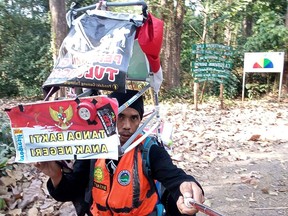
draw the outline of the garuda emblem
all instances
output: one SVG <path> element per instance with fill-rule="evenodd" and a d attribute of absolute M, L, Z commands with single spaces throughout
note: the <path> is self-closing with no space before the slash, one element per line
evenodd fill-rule
<path fill-rule="evenodd" d="M 71 105 L 69 105 L 69 106 L 65 111 L 64 109 L 61 105 L 59 108 L 59 111 L 57 111 L 53 109 L 50 107 L 49 108 L 50 115 L 54 121 L 58 122 L 58 123 L 54 125 L 63 130 L 67 130 L 73 123 L 68 122 L 72 119 L 73 115 L 73 110 Z"/>

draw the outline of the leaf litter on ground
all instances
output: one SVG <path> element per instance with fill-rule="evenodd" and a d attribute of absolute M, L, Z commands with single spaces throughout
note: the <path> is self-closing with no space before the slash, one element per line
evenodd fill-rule
<path fill-rule="evenodd" d="M 288 163 L 287 159 L 288 147 L 288 101 L 278 102 L 262 101 L 235 101 L 232 106 L 220 111 L 218 102 L 209 102 L 199 105 L 199 110 L 195 111 L 193 104 L 177 103 L 172 104 L 166 103 L 160 103 L 160 116 L 162 120 L 173 124 L 173 142 L 171 156 L 175 164 L 182 168 L 188 173 L 193 175 L 202 185 L 206 193 L 206 199 L 205 204 L 212 207 L 226 215 L 285 215 L 288 210 L 284 207 L 288 205 L 287 196 L 288 192 L 287 171 Z M 72 215 L 76 215 L 71 203 L 61 203 L 54 200 L 47 191 L 46 185 L 47 177 L 30 164 L 13 164 L 13 170 L 7 170 L 7 176 L 0 177 L 0 215 Z M 8 102 L 1 100 L 1 111 L 4 106 L 16 104 L 17 101 Z M 154 109 L 150 105 L 146 109 Z"/>

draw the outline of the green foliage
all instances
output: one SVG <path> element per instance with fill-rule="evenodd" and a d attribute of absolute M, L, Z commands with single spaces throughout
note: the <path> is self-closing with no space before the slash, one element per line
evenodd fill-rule
<path fill-rule="evenodd" d="M 241 92 L 241 82 L 240 77 L 238 77 L 236 73 L 231 72 L 231 74 L 229 78 L 225 84 L 224 82 L 224 91 L 223 96 L 226 98 L 235 98 L 239 96 L 239 92 Z"/>
<path fill-rule="evenodd" d="M 0 210 L 6 209 L 7 207 L 6 203 L 4 199 L 5 198 L 0 198 Z"/>
<path fill-rule="evenodd" d="M 239 92 L 241 92 L 241 83 L 239 79 L 234 73 L 231 73 L 231 74 L 228 80 L 227 78 L 224 83 L 223 82 L 224 88 L 223 97 L 227 99 L 236 98 L 239 96 Z M 204 93 L 204 97 L 219 97 L 220 93 L 220 83 L 218 82 L 207 81 L 205 85 Z M 200 85 L 200 89 L 202 89 L 204 84 L 205 83 L 201 83 Z"/>
<path fill-rule="evenodd" d="M 181 86 L 183 87 L 175 88 L 174 88 L 162 93 L 159 98 L 162 101 L 170 100 L 174 102 L 180 102 L 184 100 L 186 101 L 193 100 L 193 91 L 191 87 L 189 86 Z"/>
<path fill-rule="evenodd" d="M 285 26 L 284 19 L 287 12 L 287 0 L 243 0 L 223 1 L 217 0 L 215 1 L 209 0 L 207 1 L 195 1 L 189 6 L 195 10 L 187 10 L 184 25 L 184 31 L 182 38 L 181 64 L 184 72 L 191 72 L 191 62 L 196 61 L 191 54 L 191 43 L 199 43 L 204 30 L 203 22 L 205 13 L 207 16 L 207 30 L 206 43 L 210 43 L 227 44 L 227 40 L 234 50 L 233 61 L 233 75 L 224 86 L 224 96 L 227 98 L 234 98 L 241 95 L 244 58 L 244 52 L 258 52 L 281 51 L 288 52 L 288 30 Z M 254 88 L 249 90 L 251 96 L 256 95 L 256 91 L 261 92 L 257 95 L 261 95 L 271 89 L 270 87 L 264 91 L 264 86 L 273 86 L 269 82 L 275 82 L 275 80 L 265 79 L 263 83 L 259 76 L 258 79 L 255 79 L 250 83 L 259 84 L 259 91 Z M 204 95 L 211 96 L 219 94 L 219 83 L 207 82 Z M 197 10 L 197 15 L 193 12 Z M 193 82 L 193 78 L 189 81 Z M 249 25 L 251 23 L 251 30 Z"/>
<path fill-rule="evenodd" d="M 263 13 L 260 17 L 255 24 L 254 31 L 255 32 L 253 37 L 249 37 L 244 47 L 244 51 L 255 51 L 259 52 L 264 51 L 288 51 L 288 29 L 284 25 L 283 19 L 280 14 L 277 14 L 273 11 L 268 11 L 270 12 Z"/>
<path fill-rule="evenodd" d="M 7 163 L 8 159 L 15 155 L 15 150 L 12 139 L 11 135 L 11 131 L 9 125 L 5 123 L 4 123 L 0 131 L 0 177 L 4 175 L 6 175 L 6 169 L 10 169 L 13 167 L 7 167 Z"/>
<path fill-rule="evenodd" d="M 241 94 L 241 86 L 243 61 L 244 53 L 249 52 L 283 51 L 288 52 L 288 31 L 284 24 L 284 19 L 287 12 L 287 0 L 237 0 L 230 1 L 212 0 L 202 1 L 198 0 L 196 1 L 191 1 L 186 5 L 181 48 L 181 67 L 183 71 L 181 75 L 182 87 L 163 93 L 172 96 L 182 95 L 187 98 L 190 98 L 192 89 L 193 79 L 191 76 L 191 62 L 194 60 L 191 51 L 192 44 L 199 43 L 203 34 L 204 26 L 204 13 L 207 14 L 207 32 L 206 43 L 212 43 L 227 44 L 229 38 L 229 44 L 234 47 L 233 66 L 233 75 L 229 81 L 225 84 L 225 97 L 235 98 Z M 25 95 L 29 96 L 42 95 L 41 86 L 51 71 L 52 65 L 52 55 L 50 51 L 50 39 L 49 1 L 45 0 L 15 0 L 11 1 L 0 1 L 0 97 L 9 96 Z M 174 13 L 176 17 L 169 17 L 173 20 L 177 21 L 177 11 L 171 11 L 171 7 L 159 7 L 159 0 L 147 1 L 149 11 L 158 17 L 165 17 Z M 205 93 L 208 95 L 217 95 L 219 92 L 219 84 L 215 83 L 213 84 L 208 84 Z M 95 1 L 89 0 L 82 0 L 80 6 L 84 7 L 95 3 Z M 250 34 L 245 34 L 246 24 L 250 22 L 252 27 Z M 115 8 L 116 11 L 127 12 L 123 7 Z M 71 6 L 72 0 L 66 1 L 67 9 Z M 260 80 L 252 80 L 260 85 L 266 85 Z M 169 44 L 169 39 L 167 38 L 164 44 Z M 231 35 L 226 34 L 228 29 L 231 34 Z M 169 24 L 164 19 L 165 25 Z M 179 0 L 173 3 L 178 4 Z"/>
<path fill-rule="evenodd" d="M 201 36 L 202 32 L 201 27 L 201 19 L 200 17 L 196 17 L 193 15 L 194 13 L 191 9 L 187 8 L 187 11 L 184 18 L 185 20 L 183 29 L 183 33 L 181 37 L 182 41 L 181 46 L 181 65 L 185 73 L 191 73 L 191 59 L 193 62 L 194 58 L 193 60 L 194 55 L 192 55 L 192 45 L 201 41 Z"/>
<path fill-rule="evenodd" d="M 266 94 L 269 88 L 269 85 L 267 84 L 251 83 L 253 84 L 246 84 L 246 86 L 245 86 L 247 90 L 248 94 L 247 95 L 249 99 L 259 99 L 261 95 Z"/>
<path fill-rule="evenodd" d="M 5 123 L 1 122 L 2 125 L 0 133 L 0 142 L 3 143 L 12 143 L 13 141 L 12 139 L 10 125 L 7 123 Z M 1 121 L 3 121 L 2 119 Z"/>
<path fill-rule="evenodd" d="M 276 74 L 249 74 L 246 79 L 247 81 L 245 87 L 247 89 L 246 93 L 245 97 L 246 96 L 250 99 L 258 99 L 262 96 L 272 91 L 275 85 L 278 81 L 278 80 L 275 75 Z"/>
<path fill-rule="evenodd" d="M 0 74 L 1 78 L 0 89 L 0 97 L 20 95 L 36 95 L 40 93 L 42 84 L 50 72 L 52 64 L 52 56 L 50 52 L 50 26 L 48 22 L 47 13 L 42 13 L 45 11 L 45 7 L 40 7 L 42 1 L 37 1 L 39 7 L 40 8 L 31 6 L 30 1 L 18 1 L 17 3 L 4 5 L 0 6 L 0 9 L 2 16 L 0 16 L 0 39 L 1 45 L 0 54 L 2 58 L 0 60 Z"/>

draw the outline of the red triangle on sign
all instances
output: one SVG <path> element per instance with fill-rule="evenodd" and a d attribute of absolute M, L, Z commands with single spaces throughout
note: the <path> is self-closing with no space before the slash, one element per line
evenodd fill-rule
<path fill-rule="evenodd" d="M 253 68 L 262 68 L 262 66 L 257 63 L 256 62 L 253 66 Z"/>

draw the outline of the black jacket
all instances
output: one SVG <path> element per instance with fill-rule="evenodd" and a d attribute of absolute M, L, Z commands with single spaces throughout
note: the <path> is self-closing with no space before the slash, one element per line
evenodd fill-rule
<path fill-rule="evenodd" d="M 48 180 L 47 185 L 48 190 L 52 197 L 58 201 L 72 201 L 74 204 L 77 212 L 79 216 L 89 212 L 89 208 L 92 201 L 91 190 L 92 192 L 94 164 L 96 160 L 77 160 L 74 164 L 73 172 L 69 173 L 64 173 L 61 181 L 55 189 L 52 184 L 51 179 Z M 199 183 L 191 176 L 186 174 L 182 169 L 178 168 L 173 164 L 171 159 L 169 155 L 165 149 L 157 145 L 152 145 L 149 155 L 150 164 L 152 176 L 153 179 L 160 181 L 169 192 L 172 198 L 177 201 L 178 198 L 181 194 L 179 188 L 180 184 L 186 181 L 192 181 L 196 183 L 201 187 Z"/>

